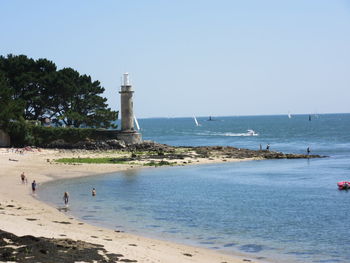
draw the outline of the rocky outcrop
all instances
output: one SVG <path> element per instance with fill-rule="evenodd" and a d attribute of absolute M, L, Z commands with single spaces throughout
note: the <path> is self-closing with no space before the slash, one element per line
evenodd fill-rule
<path fill-rule="evenodd" d="M 48 262 L 63 263 L 86 262 L 137 262 L 137 260 L 127 259 L 121 254 L 108 253 L 102 245 L 94 244 L 78 240 L 76 241 L 69 239 L 63 239 L 47 238 L 30 236 L 30 235 L 19 237 L 13 234 L 0 230 L 0 262 L 18 262 L 25 263 Z"/>
<path fill-rule="evenodd" d="M 314 155 L 300 154 L 296 154 L 277 152 L 265 150 L 253 150 L 241 148 L 237 148 L 229 146 L 201 146 L 197 147 L 185 147 L 189 153 L 190 149 L 195 152 L 200 158 L 220 157 L 227 158 L 241 159 L 250 158 L 273 159 L 290 159 L 311 158 L 322 158 L 328 156 Z M 189 154 L 182 154 L 185 158 Z M 171 155 L 173 151 L 169 154 Z"/>
<path fill-rule="evenodd" d="M 201 157 L 206 158 L 213 155 L 218 155 L 223 156 L 227 158 L 236 158 L 240 159 L 249 158 L 275 159 L 289 159 L 312 158 L 321 158 L 326 156 L 317 155 L 295 154 L 286 154 L 284 153 L 265 150 L 252 150 L 227 146 L 211 146 L 209 147 L 204 146 L 200 147 L 192 147 Z"/>
<path fill-rule="evenodd" d="M 61 139 L 54 141 L 47 145 L 47 148 L 69 149 L 75 149 L 96 150 L 105 150 L 118 149 L 122 149 L 126 148 L 124 141 L 114 139 L 108 140 L 88 140 L 82 141 L 75 143 L 69 143 Z"/>
<path fill-rule="evenodd" d="M 216 157 L 240 159 L 250 158 L 273 159 L 287 159 L 310 158 L 320 158 L 326 156 L 299 154 L 289 154 L 265 150 L 252 150 L 227 146 L 206 146 L 192 147 L 188 146 L 182 147 L 177 147 L 158 143 L 151 141 L 143 141 L 145 142 L 130 145 L 126 145 L 123 141 L 112 139 L 110 140 L 87 140 L 72 144 L 66 142 L 62 140 L 57 140 L 51 143 L 47 146 L 48 148 L 69 149 L 98 150 L 111 150 L 115 149 L 133 153 L 130 160 L 153 159 L 170 159 L 168 160 L 191 158 L 209 158 Z M 140 156 L 135 153 L 141 152 L 145 154 Z"/>

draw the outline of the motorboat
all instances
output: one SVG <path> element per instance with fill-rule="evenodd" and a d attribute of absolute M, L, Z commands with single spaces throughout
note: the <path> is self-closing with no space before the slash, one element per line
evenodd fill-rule
<path fill-rule="evenodd" d="M 248 129 L 246 134 L 249 136 L 258 136 L 258 133 L 257 133 L 253 130 L 252 129 Z"/>
<path fill-rule="evenodd" d="M 350 181 L 341 181 L 343 182 L 338 182 L 337 185 L 339 190 L 349 190 L 350 188 Z"/>

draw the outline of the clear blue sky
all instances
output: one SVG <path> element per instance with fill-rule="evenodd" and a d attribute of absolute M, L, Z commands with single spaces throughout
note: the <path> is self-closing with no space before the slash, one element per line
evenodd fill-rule
<path fill-rule="evenodd" d="M 51 1 L 43 0 L 0 0 L 0 24 L 1 28 L 0 41 L 1 55 L 14 54 L 24 54 L 33 58 L 46 58 L 55 62 L 59 68 L 71 67 L 100 81 L 106 90 L 105 94 L 112 109 L 119 109 L 119 95 L 120 77 L 123 72 L 129 72 L 135 91 L 134 103 L 136 116 L 143 117 L 249 115 L 301 113 L 325 113 L 350 112 L 350 0 L 263 0 L 236 1 L 232 0 L 184 0 L 164 1 L 70 0 Z"/>

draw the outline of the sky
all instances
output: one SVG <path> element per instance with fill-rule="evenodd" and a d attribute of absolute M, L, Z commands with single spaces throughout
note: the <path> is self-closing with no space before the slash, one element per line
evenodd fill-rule
<path fill-rule="evenodd" d="M 262 115 L 282 114 L 341 113 L 350 113 L 350 0 L 248 0 L 244 1 L 226 0 L 128 0 L 62 0 L 58 1 L 36 0 L 0 0 L 0 55 L 12 54 L 17 55 L 23 54 L 35 59 L 46 58 L 55 62 L 59 69 L 69 67 L 100 81 L 105 90 L 104 96 L 113 110 L 119 110 L 120 104 L 119 92 L 122 73 L 129 72 L 134 91 L 134 112 L 138 118 L 159 117 Z"/>

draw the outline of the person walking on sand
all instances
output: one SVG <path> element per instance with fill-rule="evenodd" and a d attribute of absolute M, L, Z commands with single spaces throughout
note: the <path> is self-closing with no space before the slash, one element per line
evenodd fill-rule
<path fill-rule="evenodd" d="M 65 205 L 67 205 L 69 200 L 69 193 L 68 192 L 64 192 L 63 200 L 64 200 Z"/>
<path fill-rule="evenodd" d="M 23 185 L 25 182 L 26 177 L 23 171 L 21 175 L 20 175 L 22 183 Z"/>
<path fill-rule="evenodd" d="M 32 189 L 33 195 L 35 193 L 36 189 L 36 187 L 37 185 L 35 180 L 33 180 L 32 185 Z"/>
<path fill-rule="evenodd" d="M 96 196 L 96 189 L 94 187 L 92 190 L 92 196 Z"/>

